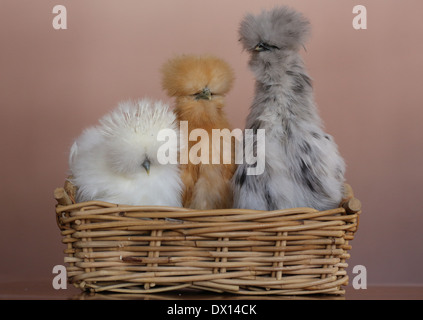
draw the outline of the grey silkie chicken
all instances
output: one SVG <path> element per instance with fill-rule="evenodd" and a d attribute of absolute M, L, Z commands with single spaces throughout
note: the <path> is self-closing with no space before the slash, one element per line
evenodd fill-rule
<path fill-rule="evenodd" d="M 305 69 L 299 50 L 303 47 L 310 30 L 310 23 L 301 14 L 287 7 L 278 7 L 269 11 L 264 11 L 256 16 L 247 14 L 240 25 L 240 40 L 243 46 L 250 54 L 249 65 L 256 78 L 255 96 L 247 120 L 246 129 L 252 129 L 255 134 L 260 129 L 265 129 L 265 168 L 262 174 L 254 175 L 248 174 L 248 169 L 255 166 L 244 163 L 239 165 L 233 179 L 235 203 L 233 207 L 260 210 L 273 210 L 300 207 L 310 207 L 319 210 L 326 210 L 339 206 L 343 193 L 345 164 L 332 137 L 324 132 L 314 101 L 311 81 Z M 254 145 L 261 143 L 254 137 Z"/>

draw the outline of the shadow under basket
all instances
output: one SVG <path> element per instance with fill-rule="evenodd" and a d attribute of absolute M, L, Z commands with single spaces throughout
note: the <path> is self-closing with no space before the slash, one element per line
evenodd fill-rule
<path fill-rule="evenodd" d="M 339 208 L 323 211 L 307 208 L 297 208 L 273 211 L 261 211 L 238 209 L 210 210 L 193 210 L 184 208 L 149 206 L 128 206 L 96 201 L 78 203 L 74 202 L 75 188 L 67 181 L 63 188 L 57 188 L 54 193 L 57 202 L 56 211 L 57 222 L 66 245 L 64 261 L 67 265 L 68 281 L 80 289 L 94 292 L 151 293 L 178 290 L 187 288 L 244 295 L 265 295 L 344 294 L 348 279 L 346 269 L 351 247 L 349 243 L 357 230 L 361 208 L 361 202 L 354 197 L 351 187 L 346 183 L 344 198 Z"/>

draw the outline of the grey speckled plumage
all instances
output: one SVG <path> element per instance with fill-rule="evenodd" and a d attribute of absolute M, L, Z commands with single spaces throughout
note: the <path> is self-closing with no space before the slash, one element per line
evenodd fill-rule
<path fill-rule="evenodd" d="M 278 7 L 269 11 L 264 11 L 256 16 L 248 14 L 241 23 L 240 30 L 241 42 L 250 55 L 249 65 L 256 78 L 255 96 L 247 120 L 246 129 L 265 129 L 265 171 L 260 175 L 247 175 L 248 163 L 239 165 L 233 179 L 235 202 L 234 207 L 262 210 L 273 210 L 298 207 L 311 207 L 321 211 L 337 207 L 341 200 L 343 191 L 345 164 L 332 137 L 324 132 L 314 101 L 311 80 L 306 71 L 299 51 L 304 45 L 310 30 L 310 23 L 301 14 L 287 7 Z"/>

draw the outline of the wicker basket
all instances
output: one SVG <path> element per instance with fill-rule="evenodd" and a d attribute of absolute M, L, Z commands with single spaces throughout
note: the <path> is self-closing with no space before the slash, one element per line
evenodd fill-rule
<path fill-rule="evenodd" d="M 54 194 L 57 201 L 56 212 L 57 222 L 66 245 L 64 262 L 68 264 L 67 273 L 69 282 L 82 289 L 95 292 L 152 293 L 189 288 L 246 295 L 261 295 L 344 294 L 348 278 L 346 271 L 349 245 L 357 229 L 361 205 L 353 195 L 351 188 L 347 184 L 345 197 L 339 208 L 326 211 L 319 211 L 309 208 L 298 208 L 268 212 L 236 209 L 198 211 L 182 208 L 165 207 L 125 206 L 96 201 L 74 203 L 74 187 L 66 182 L 64 188 L 57 188 Z"/>

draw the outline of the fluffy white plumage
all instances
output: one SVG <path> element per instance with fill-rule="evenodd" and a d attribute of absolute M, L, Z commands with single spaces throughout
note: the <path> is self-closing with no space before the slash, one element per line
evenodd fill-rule
<path fill-rule="evenodd" d="M 179 136 L 175 115 L 165 103 L 143 99 L 142 100 L 121 102 L 116 109 L 102 118 L 99 125 L 86 129 L 74 143 L 70 150 L 69 163 L 72 178 L 71 182 L 77 187 L 77 202 L 96 200 L 119 204 L 134 205 L 144 205 L 181 206 L 182 184 L 178 164 L 160 164 L 157 158 L 158 151 L 163 143 L 156 138 L 161 129 L 172 129 Z M 175 144 L 168 142 L 166 146 L 170 149 L 175 147 L 178 152 L 178 145 L 176 140 Z"/>

